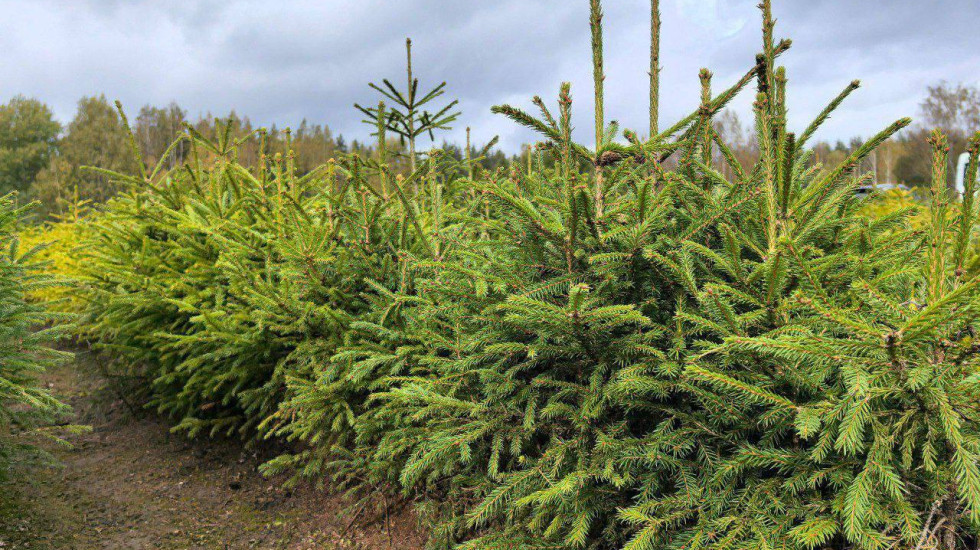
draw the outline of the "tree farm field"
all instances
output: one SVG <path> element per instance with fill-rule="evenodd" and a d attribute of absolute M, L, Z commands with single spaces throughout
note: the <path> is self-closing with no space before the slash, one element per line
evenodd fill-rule
<path fill-rule="evenodd" d="M 980 262 L 977 195 L 980 166 L 980 88 L 958 72 L 980 60 L 976 35 L 960 27 L 980 10 L 951 0 L 890 6 L 887 14 L 847 0 L 739 2 L 551 0 L 474 5 L 426 0 L 303 3 L 279 7 L 248 0 L 184 7 L 94 0 L 69 6 L 46 1 L 9 12 L 14 45 L 33 44 L 30 29 L 76 19 L 92 31 L 71 41 L 11 49 L 9 79 L 18 89 L 0 109 L 0 549 L 128 549 L 971 550 L 980 546 Z M 274 115 L 308 109 L 309 85 L 349 139 L 322 122 L 280 126 Z M 365 71 L 394 56 L 399 72 L 346 94 L 347 70 Z M 87 93 L 66 125 L 59 93 L 95 78 L 106 89 Z M 256 116 L 203 114 L 226 97 L 239 97 Z M 718 66 L 675 78 L 674 69 L 695 52 Z M 352 42 L 344 25 L 311 25 L 326 8 L 362 35 Z M 106 97 L 157 98 L 165 89 L 177 100 L 136 107 Z M 329 59 L 331 81 L 305 79 L 322 57 Z M 161 50 L 181 52 L 152 74 L 144 70 Z M 468 28 L 466 40 L 450 29 L 402 40 L 403 30 Z M 888 36 L 886 49 L 857 47 L 871 36 Z M 844 71 L 865 68 L 874 76 L 865 84 Z M 524 25 L 540 20 L 535 51 Z M 122 34 L 98 26 L 107 20 L 128 25 Z M 459 68 L 460 80 L 434 78 L 449 67 Z M 900 19 L 922 22 L 899 33 Z"/>

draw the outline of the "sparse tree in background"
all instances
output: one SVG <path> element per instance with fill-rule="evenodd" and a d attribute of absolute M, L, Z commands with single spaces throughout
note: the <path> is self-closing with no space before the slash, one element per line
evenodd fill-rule
<path fill-rule="evenodd" d="M 712 121 L 713 126 L 721 141 L 725 142 L 740 165 L 744 167 L 753 165 L 757 161 L 759 152 L 757 141 L 750 127 L 742 123 L 738 113 L 727 108 Z M 732 168 L 724 158 L 719 151 L 714 151 L 714 167 L 727 177 L 734 177 Z"/>
<path fill-rule="evenodd" d="M 976 86 L 960 84 L 954 85 L 942 80 L 938 85 L 927 87 L 927 95 L 920 105 L 924 124 L 940 128 L 948 134 L 959 134 L 968 135 L 980 128 L 980 90 Z"/>
<path fill-rule="evenodd" d="M 914 186 L 923 187 L 929 183 L 931 166 L 928 154 L 929 146 L 926 140 L 929 131 L 922 127 L 917 127 L 904 132 L 897 140 L 900 145 L 901 154 L 897 160 L 895 168 L 896 178 L 899 182 Z"/>
<path fill-rule="evenodd" d="M 897 183 L 896 178 L 896 168 L 898 159 L 903 152 L 903 148 L 901 142 L 895 139 L 889 139 L 880 146 L 874 157 L 876 163 L 877 181 L 881 183 Z"/>
<path fill-rule="evenodd" d="M 335 158 L 340 154 L 337 141 L 335 141 L 330 130 L 326 125 L 311 124 L 304 118 L 292 136 L 292 148 L 295 152 L 297 173 L 304 174 L 321 165 L 330 159 Z"/>
<path fill-rule="evenodd" d="M 27 190 L 35 179 L 38 173 L 48 165 L 61 127 L 54 119 L 51 110 L 39 100 L 22 96 L 16 96 L 0 108 L 0 196 L 15 191 L 21 192 Z"/>
<path fill-rule="evenodd" d="M 225 124 L 231 123 L 229 131 L 232 137 L 241 142 L 238 148 L 239 160 L 243 164 L 251 167 L 258 166 L 263 153 L 270 158 L 274 158 L 277 153 L 284 158 L 290 150 L 294 152 L 294 170 L 298 175 L 302 175 L 344 152 L 347 147 L 342 137 L 334 139 L 328 125 L 313 124 L 304 118 L 296 129 L 281 129 L 275 125 L 263 130 L 255 126 L 249 118 L 240 116 L 234 110 L 224 117 L 216 117 L 209 113 L 201 117 L 190 125 L 201 135 L 209 139 L 216 139 L 219 132 L 226 132 Z M 182 158 L 176 153 L 175 157 Z"/>
<path fill-rule="evenodd" d="M 147 105 L 142 108 L 137 116 L 133 130 L 145 160 L 148 164 L 155 165 L 167 149 L 184 130 L 187 112 L 173 101 L 168 106 L 161 108 Z M 168 167 L 172 169 L 180 164 L 186 156 L 187 150 L 184 144 L 180 144 L 166 162 Z"/>
<path fill-rule="evenodd" d="M 920 124 L 904 133 L 898 140 L 902 145 L 902 152 L 895 165 L 896 177 L 901 181 L 920 186 L 926 185 L 931 178 L 930 149 L 927 139 L 931 130 L 939 129 L 948 136 L 950 151 L 947 169 L 948 179 L 950 186 L 955 178 L 954 164 L 958 155 L 966 150 L 969 137 L 980 128 L 980 89 L 973 85 L 958 84 L 954 85 L 944 81 L 928 87 L 926 97 L 920 104 Z"/>
<path fill-rule="evenodd" d="M 103 95 L 81 98 L 78 104 L 78 110 L 65 135 L 58 144 L 58 153 L 52 159 L 50 165 L 39 173 L 34 186 L 33 195 L 42 202 L 45 213 L 50 214 L 58 212 L 71 200 L 78 199 L 104 202 L 119 189 L 101 174 L 83 168 L 89 166 L 118 171 L 135 170 L 135 165 L 125 128 L 115 108 Z"/>
<path fill-rule="evenodd" d="M 814 161 L 826 165 L 833 165 L 841 161 L 847 157 L 849 152 L 847 147 L 841 140 L 833 145 L 825 141 L 821 141 L 814 144 L 813 148 L 814 154 Z"/>

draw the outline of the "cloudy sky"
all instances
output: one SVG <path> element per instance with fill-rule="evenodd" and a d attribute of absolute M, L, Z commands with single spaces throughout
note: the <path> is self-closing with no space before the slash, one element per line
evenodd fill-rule
<path fill-rule="evenodd" d="M 0 0 L 0 99 L 23 93 L 47 101 L 61 121 L 70 120 L 80 96 L 103 93 L 135 111 L 144 104 L 162 105 L 176 100 L 193 117 L 206 113 L 225 114 L 232 108 L 259 124 L 294 125 L 306 117 L 350 138 L 365 138 L 369 131 L 351 105 L 378 101 L 366 83 L 386 77 L 402 82 L 405 36 L 415 42 L 415 68 L 423 86 L 448 80 L 450 93 L 460 99 L 464 116 L 449 139 L 460 139 L 463 126 L 472 126 L 477 142 L 499 133 L 505 148 L 512 151 L 533 137 L 488 110 L 492 105 L 504 102 L 526 107 L 535 93 L 553 101 L 561 81 L 572 81 L 579 140 L 589 142 L 592 105 L 587 0 L 183 0 Z M 980 78 L 980 3 L 976 0 L 774 0 L 778 37 L 792 37 L 795 46 L 784 58 L 790 81 L 790 108 L 793 125 L 802 126 L 851 79 L 860 78 L 864 85 L 818 136 L 832 140 L 871 134 L 901 116 L 915 115 L 926 86 L 943 79 L 977 85 Z M 750 66 L 759 47 L 757 0 L 663 0 L 663 123 L 669 123 L 697 106 L 699 67 L 709 67 L 716 74 L 716 89 L 735 81 Z M 606 0 L 607 118 L 642 131 L 646 127 L 649 0 Z M 751 98 L 743 97 L 735 107 L 746 110 Z"/>

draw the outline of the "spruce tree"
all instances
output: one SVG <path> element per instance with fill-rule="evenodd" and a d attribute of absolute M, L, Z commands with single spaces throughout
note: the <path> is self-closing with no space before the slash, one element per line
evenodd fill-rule
<path fill-rule="evenodd" d="M 38 379 L 46 369 L 59 365 L 69 356 L 52 348 L 52 343 L 63 331 L 63 326 L 54 325 L 50 328 L 45 327 L 56 320 L 42 305 L 28 300 L 28 294 L 54 283 L 34 258 L 40 247 L 25 249 L 20 246 L 17 232 L 24 216 L 33 205 L 18 208 L 14 206 L 13 194 L 0 197 L 0 309 L 0 478 L 5 478 L 13 466 L 47 461 L 51 458 L 36 446 L 39 439 L 58 439 L 58 432 L 48 426 L 67 412 L 67 406 L 58 401 Z"/>
<path fill-rule="evenodd" d="M 434 140 L 434 131 L 449 129 L 451 124 L 459 117 L 460 112 L 454 110 L 459 100 L 452 100 L 447 104 L 430 112 L 426 107 L 445 94 L 446 82 L 442 82 L 427 92 L 419 92 L 419 81 L 413 72 L 412 55 L 412 42 L 410 38 L 406 40 L 406 56 L 407 87 L 401 91 L 388 79 L 382 79 L 383 87 L 373 83 L 368 84 L 392 104 L 387 110 L 361 107 L 358 103 L 354 106 L 367 117 L 366 123 L 383 125 L 386 129 L 399 137 L 403 143 L 408 142 L 410 168 L 413 173 L 417 167 L 417 139 L 427 134 Z"/>

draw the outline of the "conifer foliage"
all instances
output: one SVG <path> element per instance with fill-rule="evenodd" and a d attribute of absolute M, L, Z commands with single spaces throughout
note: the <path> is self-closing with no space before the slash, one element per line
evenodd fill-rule
<path fill-rule="evenodd" d="M 56 438 L 56 434 L 45 426 L 65 412 L 66 406 L 59 402 L 37 379 L 45 369 L 57 365 L 65 359 L 65 355 L 49 347 L 61 329 L 43 327 L 53 320 L 43 307 L 27 300 L 29 294 L 53 283 L 43 272 L 35 257 L 40 248 L 22 249 L 17 234 L 20 221 L 31 207 L 15 207 L 14 195 L 0 196 L 0 478 L 5 477 L 10 467 L 19 462 L 29 462 L 26 457 L 47 458 L 35 446 L 38 437 Z"/>
<path fill-rule="evenodd" d="M 150 403 L 179 420 L 178 428 L 288 439 L 297 448 L 266 467 L 337 484 L 357 495 L 398 492 L 429 520 L 432 548 L 812 549 L 971 548 L 980 522 L 977 311 L 980 304 L 970 245 L 977 217 L 973 187 L 957 202 L 945 190 L 946 142 L 937 132 L 930 218 L 923 229 L 910 229 L 905 210 L 869 220 L 852 192 L 864 177 L 855 167 L 909 120 L 897 120 L 836 166 L 815 165 L 804 144 L 856 86 L 853 82 L 797 135 L 787 122 L 786 70 L 777 63 L 791 42 L 775 40 L 772 7 L 764 0 L 762 49 L 741 79 L 716 94 L 711 71 L 702 70 L 699 107 L 661 132 L 657 112 L 660 14 L 652 2 L 651 134 L 646 140 L 605 121 L 601 5 L 592 0 L 591 11 L 596 117 L 594 145 L 577 142 L 572 130 L 573 90 L 562 84 L 554 107 L 535 97 L 536 115 L 506 104 L 493 110 L 539 133 L 542 140 L 525 167 L 489 173 L 474 168 L 477 158 L 456 159 L 434 150 L 405 177 L 393 177 L 383 144 L 400 119 L 381 106 L 367 111 L 379 141 L 377 159 L 351 155 L 297 179 L 291 156 L 267 158 L 259 169 L 243 168 L 229 135 L 212 142 L 190 131 L 191 161 L 180 170 L 142 169 L 136 176 L 113 176 L 129 187 L 95 223 L 87 330 L 103 349 L 138 366 L 151 381 Z M 742 166 L 714 131 L 711 118 L 753 83 L 759 162 Z M 728 164 L 730 179 L 712 167 L 716 152 Z M 979 137 L 972 142 L 970 172 L 977 174 Z"/>

